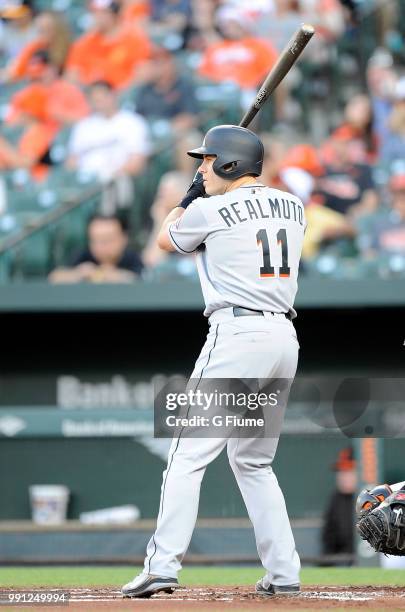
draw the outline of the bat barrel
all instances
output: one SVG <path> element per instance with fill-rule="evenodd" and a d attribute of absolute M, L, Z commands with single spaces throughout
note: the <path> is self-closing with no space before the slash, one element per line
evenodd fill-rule
<path fill-rule="evenodd" d="M 280 55 L 276 63 L 260 88 L 253 103 L 244 116 L 239 124 L 242 127 L 248 127 L 251 122 L 257 113 L 269 97 L 286 75 L 303 51 L 315 32 L 313 26 L 308 24 L 303 24 L 294 35 Z"/>

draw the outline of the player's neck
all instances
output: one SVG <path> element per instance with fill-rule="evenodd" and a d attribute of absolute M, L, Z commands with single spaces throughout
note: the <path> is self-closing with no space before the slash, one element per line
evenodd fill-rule
<path fill-rule="evenodd" d="M 237 189 L 243 186 L 254 185 L 255 185 L 259 184 L 255 176 L 243 176 L 226 186 L 225 191 L 224 193 Z"/>

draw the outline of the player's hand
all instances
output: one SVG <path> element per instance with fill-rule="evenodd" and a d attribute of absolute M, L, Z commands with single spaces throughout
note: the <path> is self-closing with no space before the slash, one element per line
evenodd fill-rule
<path fill-rule="evenodd" d="M 197 172 L 192 183 L 189 188 L 186 195 L 183 199 L 178 206 L 186 209 L 193 200 L 199 197 L 205 197 L 206 193 L 203 183 L 203 175 L 199 172 Z"/>

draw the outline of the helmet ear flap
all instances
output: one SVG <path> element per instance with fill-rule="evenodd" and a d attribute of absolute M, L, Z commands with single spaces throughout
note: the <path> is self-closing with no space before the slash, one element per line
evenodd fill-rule
<path fill-rule="evenodd" d="M 229 173 L 231 174 L 237 167 L 237 162 L 235 161 L 222 165 L 222 169 L 224 173 Z"/>
<path fill-rule="evenodd" d="M 219 154 L 214 162 L 212 167 L 215 173 L 222 178 L 226 180 L 233 180 L 235 177 L 235 172 L 238 167 L 238 161 L 233 161 L 224 163 Z"/>

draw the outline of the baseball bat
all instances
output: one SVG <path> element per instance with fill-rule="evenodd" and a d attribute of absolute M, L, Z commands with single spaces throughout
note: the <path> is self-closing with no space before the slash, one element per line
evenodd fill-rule
<path fill-rule="evenodd" d="M 295 33 L 287 45 L 281 53 L 276 63 L 271 70 L 260 88 L 252 104 L 238 125 L 241 127 L 248 127 L 251 122 L 273 92 L 284 78 L 308 44 L 315 32 L 314 26 L 307 24 L 303 24 Z"/>

